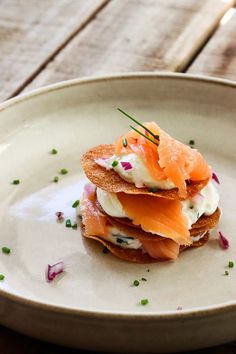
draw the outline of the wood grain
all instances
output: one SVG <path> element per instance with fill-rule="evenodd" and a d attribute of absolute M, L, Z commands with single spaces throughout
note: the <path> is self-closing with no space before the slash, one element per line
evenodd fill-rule
<path fill-rule="evenodd" d="M 0 101 L 15 94 L 31 80 L 45 65 L 73 36 L 77 34 L 82 27 L 109 1 L 107 0 L 42 0 L 1 0 L 0 3 L 0 94 Z"/>
<path fill-rule="evenodd" d="M 196 74 L 200 74 L 221 77 L 233 80 L 236 80 L 236 9 L 232 9 L 223 20 L 221 24 L 214 35 L 200 53 L 189 68 L 187 72 Z"/>
<path fill-rule="evenodd" d="M 27 90 L 63 80 L 84 76 L 116 72 L 168 70 L 175 71 L 182 71 L 188 64 L 214 30 L 224 14 L 233 4 L 233 0 L 167 0 L 112 0 L 84 30 L 79 33 L 39 75 L 26 89 Z"/>

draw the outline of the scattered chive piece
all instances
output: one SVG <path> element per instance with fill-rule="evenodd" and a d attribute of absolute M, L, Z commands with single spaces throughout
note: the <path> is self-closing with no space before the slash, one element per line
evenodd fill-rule
<path fill-rule="evenodd" d="M 58 183 L 59 179 L 58 175 L 57 177 L 56 175 L 53 180 L 54 183 Z"/>
<path fill-rule="evenodd" d="M 129 127 L 144 137 L 148 140 L 153 143 L 157 146 L 159 145 L 159 144 L 149 137 L 141 132 L 139 130 L 132 126 Z"/>
<path fill-rule="evenodd" d="M 104 246 L 103 250 L 103 254 L 105 254 L 109 252 L 108 248 Z"/>
<path fill-rule="evenodd" d="M 195 141 L 192 139 L 190 140 L 189 141 L 189 145 L 195 145 Z"/>
<path fill-rule="evenodd" d="M 226 269 L 224 275 L 228 276 L 229 274 L 229 273 Z"/>
<path fill-rule="evenodd" d="M 77 229 L 78 226 L 77 223 L 76 223 L 72 225 L 72 229 Z"/>
<path fill-rule="evenodd" d="M 112 163 L 112 167 L 116 167 L 118 165 L 118 161 L 116 160 L 115 159 Z"/>
<path fill-rule="evenodd" d="M 67 219 L 65 223 L 65 226 L 69 228 L 72 227 L 71 220 L 69 219 Z"/>
<path fill-rule="evenodd" d="M 123 146 L 126 147 L 127 147 L 128 143 L 127 144 L 127 139 L 125 137 L 122 141 Z"/>
<path fill-rule="evenodd" d="M 234 262 L 233 261 L 229 261 L 228 266 L 229 268 L 233 268 L 234 266 Z"/>
<path fill-rule="evenodd" d="M 157 187 L 152 187 L 148 189 L 150 190 L 149 191 L 154 193 L 158 192 L 159 188 Z"/>
<path fill-rule="evenodd" d="M 140 279 L 143 281 L 147 281 L 147 279 L 143 277 L 143 278 Z"/>
<path fill-rule="evenodd" d="M 140 301 L 141 305 L 145 305 L 149 303 L 149 300 L 147 299 L 143 299 Z"/>
<path fill-rule="evenodd" d="M 138 280 L 134 280 L 133 285 L 137 287 L 138 285 L 139 287 L 139 283 L 140 284 Z"/>
<path fill-rule="evenodd" d="M 72 208 L 77 208 L 75 207 L 79 206 L 80 202 L 80 200 L 76 200 L 72 205 Z"/>
<path fill-rule="evenodd" d="M 154 134 L 154 133 L 143 125 L 138 121 L 132 117 L 130 115 L 119 108 L 117 108 L 118 110 L 119 111 L 125 115 L 129 118 L 134 122 L 140 126 L 144 129 L 150 134 L 157 140 L 159 140 L 159 136 Z"/>
<path fill-rule="evenodd" d="M 65 175 L 68 173 L 68 170 L 64 168 L 63 168 L 60 170 L 60 174 Z"/>
<path fill-rule="evenodd" d="M 2 248 L 2 252 L 5 254 L 10 254 L 11 250 L 11 249 L 5 246 L 3 247 Z"/>
<path fill-rule="evenodd" d="M 50 153 L 53 155 L 57 154 L 59 152 L 54 148 L 53 148 Z"/>
<path fill-rule="evenodd" d="M 0 274 L 0 281 L 4 280 L 5 276 L 2 274 Z"/>
<path fill-rule="evenodd" d="M 14 185 L 16 185 L 20 184 L 20 180 L 18 179 L 16 179 L 12 181 L 13 186 Z"/>

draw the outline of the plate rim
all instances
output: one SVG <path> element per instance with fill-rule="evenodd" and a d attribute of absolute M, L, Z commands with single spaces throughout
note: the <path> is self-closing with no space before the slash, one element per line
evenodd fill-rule
<path fill-rule="evenodd" d="M 74 307 L 66 307 L 62 305 L 55 305 L 42 301 L 29 299 L 9 292 L 0 288 L 0 298 L 25 306 L 30 306 L 34 309 L 44 311 L 48 311 L 61 314 L 76 315 L 83 317 L 97 319 L 104 318 L 115 320 L 138 320 L 146 321 L 153 320 L 174 320 L 192 318 L 206 317 L 218 315 L 236 310 L 236 301 L 230 301 L 220 304 L 194 308 L 194 309 L 156 312 L 151 311 L 134 313 L 130 312 L 122 312 L 95 310 L 85 310 Z M 190 81 L 201 82 L 229 87 L 236 89 L 236 81 L 221 78 L 202 75 L 179 73 L 174 73 L 167 71 L 161 72 L 139 72 L 119 73 L 104 75 L 86 76 L 86 77 L 67 80 L 34 89 L 28 92 L 24 93 L 0 103 L 0 114 L 5 110 L 32 98 L 71 87 L 94 83 L 133 79 L 161 79 L 159 78 L 176 79 L 186 81 Z"/>

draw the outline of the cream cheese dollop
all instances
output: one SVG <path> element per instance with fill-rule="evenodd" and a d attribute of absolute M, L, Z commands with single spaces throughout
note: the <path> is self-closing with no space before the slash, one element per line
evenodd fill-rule
<path fill-rule="evenodd" d="M 102 207 L 105 212 L 109 215 L 113 217 L 118 217 L 122 218 L 123 217 L 127 217 L 125 212 L 118 198 L 115 193 L 110 193 L 103 190 L 99 188 L 97 188 L 96 191 L 98 201 Z"/>
<path fill-rule="evenodd" d="M 155 181 L 150 174 L 148 169 L 142 159 L 138 155 L 134 153 L 130 153 L 130 154 L 118 156 L 114 155 L 112 157 L 105 159 L 99 159 L 95 161 L 99 164 L 107 169 L 114 169 L 117 174 L 122 178 L 128 182 L 135 184 L 136 188 L 141 188 L 145 186 L 151 188 L 156 188 L 169 190 L 175 187 L 174 183 L 167 179 L 163 180 Z M 132 168 L 126 170 L 122 166 L 121 162 L 127 162 L 131 164 Z M 119 163 L 114 166 L 111 165 L 115 160 Z"/>

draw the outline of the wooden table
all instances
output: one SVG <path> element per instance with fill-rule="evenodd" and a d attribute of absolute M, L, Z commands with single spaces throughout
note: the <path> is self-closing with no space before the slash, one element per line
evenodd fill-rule
<path fill-rule="evenodd" d="M 118 72 L 141 71 L 173 71 L 207 75 L 236 80 L 236 8 L 236 0 L 40 0 L 0 0 L 0 101 L 41 86 L 64 80 L 85 76 Z M 57 353 L 82 353 L 83 351 L 62 348 L 22 336 L 0 326 L 0 352 L 4 354 Z M 199 353 L 236 353 L 236 344 L 230 344 L 202 351 Z"/>

